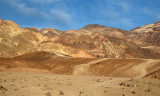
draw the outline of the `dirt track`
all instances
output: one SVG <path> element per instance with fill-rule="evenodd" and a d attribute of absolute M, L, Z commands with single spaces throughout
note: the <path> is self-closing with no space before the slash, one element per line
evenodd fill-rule
<path fill-rule="evenodd" d="M 152 66 L 158 62 L 160 62 L 160 60 L 159 60 L 147 59 L 149 60 L 145 60 L 147 61 L 143 63 L 135 66 L 131 68 L 132 70 L 137 71 L 140 75 L 134 78 L 141 78 L 147 75 L 148 74 L 147 69 L 148 67 L 152 65 Z"/>
<path fill-rule="evenodd" d="M 148 74 L 150 73 L 147 72 L 147 68 L 150 66 L 153 66 L 159 62 L 160 62 L 160 60 L 146 59 L 145 58 L 144 62 L 141 63 L 137 65 L 133 66 L 130 68 L 126 70 L 121 70 L 121 71 L 125 71 L 130 72 L 134 71 L 139 74 L 136 75 L 138 76 L 133 77 L 136 78 L 142 78 Z M 87 76 L 91 75 L 95 75 L 95 74 L 89 71 L 90 66 L 95 64 L 106 60 L 108 58 L 104 58 L 102 59 L 97 60 L 93 61 L 92 61 L 86 64 L 81 64 L 74 67 L 73 75 L 89 75 Z M 124 72 L 120 72 L 122 73 Z"/>
<path fill-rule="evenodd" d="M 93 64 L 95 64 L 102 61 L 106 60 L 108 58 L 102 58 L 104 59 L 100 59 L 92 61 L 86 64 L 81 64 L 74 67 L 73 75 L 95 75 L 93 73 L 89 72 L 89 67 Z"/>
<path fill-rule="evenodd" d="M 150 67 L 156 71 L 158 67 L 154 68 L 153 65 L 159 66 L 160 60 L 140 59 L 109 59 L 105 58 L 101 59 L 87 58 L 89 59 L 81 58 L 68 58 L 54 57 L 49 59 L 45 61 L 40 61 L 38 57 L 37 61 L 30 59 L 29 63 L 26 59 L 16 59 L 14 62 L 14 59 L 0 58 L 0 96 L 160 96 L 160 81 L 155 79 L 141 79 L 151 71 L 146 70 Z M 136 73 L 133 78 L 130 78 L 130 73 Z M 108 75 L 102 75 L 106 73 Z M 95 76 L 89 76 L 93 74 Z M 112 77 L 106 77 L 110 75 Z M 62 74 L 64 75 L 57 75 Z M 70 74 L 72 75 L 65 75 Z"/>

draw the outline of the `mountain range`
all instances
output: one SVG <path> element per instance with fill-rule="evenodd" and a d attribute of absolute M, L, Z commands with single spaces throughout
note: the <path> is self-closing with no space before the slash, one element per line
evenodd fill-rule
<path fill-rule="evenodd" d="M 70 57 L 82 57 L 93 58 L 91 57 L 101 58 L 105 57 L 106 58 L 138 58 L 155 59 L 159 59 L 160 57 L 160 21 L 153 24 L 143 25 L 145 26 L 138 27 L 129 31 L 124 30 L 111 27 L 108 27 L 96 24 L 90 24 L 78 30 L 73 30 L 63 31 L 55 29 L 49 28 L 45 28 L 41 30 L 37 28 L 23 28 L 18 25 L 14 22 L 7 20 L 1 21 L 0 19 L 0 57 L 8 57 L 13 58 L 13 57 L 33 52 L 42 51 L 44 51 Z"/>

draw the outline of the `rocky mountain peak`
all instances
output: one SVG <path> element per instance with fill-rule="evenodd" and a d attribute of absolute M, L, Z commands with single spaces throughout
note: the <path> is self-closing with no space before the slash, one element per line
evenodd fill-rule
<path fill-rule="evenodd" d="M 160 24 L 160 21 L 157 22 L 153 24 Z"/>
<path fill-rule="evenodd" d="M 86 26 L 81 29 L 84 29 L 91 30 L 97 28 L 107 28 L 105 26 L 96 24 L 88 24 L 90 25 L 86 25 Z"/>
<path fill-rule="evenodd" d="M 18 24 L 17 24 L 14 22 L 9 20 L 5 20 L 1 22 L 1 25 L 4 26 L 8 26 L 12 27 L 19 28 Z"/>

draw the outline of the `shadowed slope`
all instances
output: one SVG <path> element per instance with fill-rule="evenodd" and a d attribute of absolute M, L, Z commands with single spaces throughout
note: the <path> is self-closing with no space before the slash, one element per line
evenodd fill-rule
<path fill-rule="evenodd" d="M 160 66 L 156 63 L 159 63 L 160 61 L 158 60 L 137 59 L 112 59 L 102 58 L 104 59 L 98 58 L 77 58 L 65 57 L 57 56 L 56 54 L 42 51 L 43 52 L 40 52 L 30 53 L 13 58 L 0 58 L 0 68 L 1 70 L 16 71 L 23 71 L 42 72 L 61 74 L 80 75 L 88 75 L 116 77 L 132 77 L 141 78 L 148 75 L 158 71 Z M 151 67 L 151 71 L 149 71 L 145 68 Z M 154 66 L 158 66 L 159 67 L 154 67 Z"/>

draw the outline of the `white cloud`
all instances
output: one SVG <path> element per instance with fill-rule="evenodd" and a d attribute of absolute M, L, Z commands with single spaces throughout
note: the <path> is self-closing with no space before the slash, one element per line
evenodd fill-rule
<path fill-rule="evenodd" d="M 144 13 L 155 18 L 156 19 L 160 19 L 160 13 L 159 13 L 153 9 L 149 8 L 145 7 L 147 8 L 142 8 L 138 11 Z"/>
<path fill-rule="evenodd" d="M 62 0 L 29 0 L 30 2 L 35 3 L 42 3 L 40 4 L 51 3 L 60 1 Z"/>
<path fill-rule="evenodd" d="M 21 3 L 11 2 L 11 4 L 10 2 L 11 6 L 17 9 L 22 13 L 27 14 L 32 14 L 36 12 L 38 10 L 35 8 L 31 8 L 27 7 L 25 3 Z"/>
<path fill-rule="evenodd" d="M 56 9 L 52 9 L 51 12 L 51 13 L 53 16 L 53 17 L 66 23 L 70 23 L 71 19 L 71 16 L 67 13 Z"/>
<path fill-rule="evenodd" d="M 123 2 L 122 1 L 119 5 L 122 7 L 123 11 L 128 11 L 130 8 L 128 4 Z"/>
<path fill-rule="evenodd" d="M 130 6 L 132 6 L 128 3 L 123 1 L 118 0 L 120 1 L 114 0 L 109 0 L 105 3 L 108 4 L 108 7 L 109 5 L 111 9 L 114 9 L 115 5 L 117 7 L 118 6 L 122 9 L 118 9 L 125 12 L 130 10 Z"/>
<path fill-rule="evenodd" d="M 23 1 L 21 0 L 15 0 L 9 1 L 11 0 L 7 0 L 3 1 L 7 3 L 5 4 L 7 4 L 14 8 L 15 9 L 16 9 L 22 13 L 25 14 L 32 14 L 36 12 L 38 10 L 36 8 L 32 8 L 27 6 L 26 3 L 20 1 Z"/>
<path fill-rule="evenodd" d="M 36 8 L 32 7 L 28 7 L 26 3 L 22 2 L 19 2 L 22 0 L 14 0 L 14 2 L 9 2 L 11 1 L 7 0 L 5 2 L 15 9 L 22 13 L 22 14 L 29 15 L 37 15 L 45 18 L 49 18 L 50 16 L 50 15 Z"/>
<path fill-rule="evenodd" d="M 119 15 L 116 11 L 108 9 L 109 10 L 103 10 L 101 13 L 102 15 L 108 17 L 106 18 L 115 19 L 119 17 Z"/>
<path fill-rule="evenodd" d="M 122 18 L 117 22 L 120 24 L 127 26 L 133 26 L 134 25 L 131 19 L 127 18 Z"/>
<path fill-rule="evenodd" d="M 160 14 L 158 14 L 157 13 L 156 18 L 160 20 Z"/>

